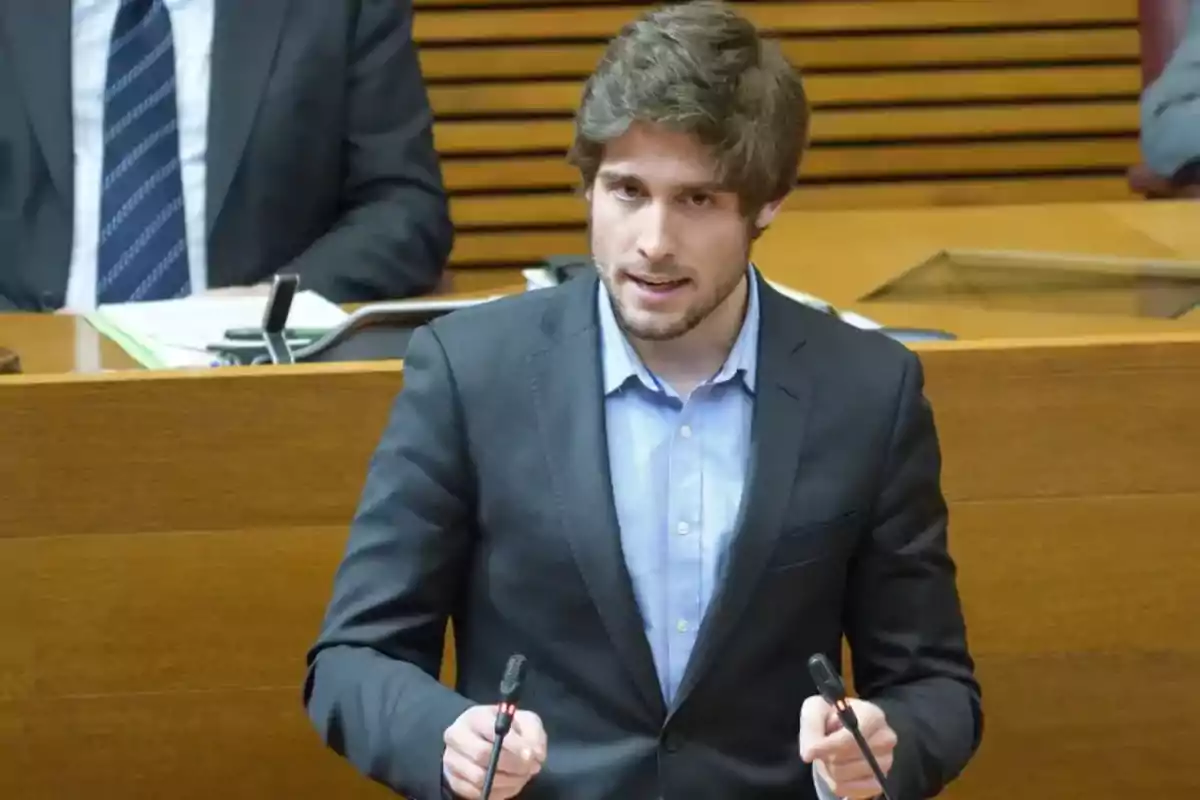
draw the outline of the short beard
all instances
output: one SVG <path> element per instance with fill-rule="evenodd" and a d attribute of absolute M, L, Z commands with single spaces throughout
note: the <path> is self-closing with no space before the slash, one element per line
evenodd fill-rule
<path fill-rule="evenodd" d="M 713 302 L 688 310 L 682 319 L 654 327 L 638 326 L 632 323 L 625 314 L 618 300 L 617 288 L 609 274 L 597 264 L 601 279 L 606 287 L 610 304 L 619 327 L 628 335 L 643 341 L 663 342 L 677 339 L 692 331 L 724 304 L 748 275 L 745 271 L 735 274 L 727 284 L 719 287 L 713 298 Z"/>
<path fill-rule="evenodd" d="M 719 287 L 713 303 L 688 312 L 682 320 L 670 327 L 650 329 L 638 329 L 628 319 L 617 301 L 618 293 L 612 277 L 595 256 L 594 248 L 590 246 L 594 237 L 592 212 L 590 201 L 587 216 L 587 234 L 591 259 L 607 291 L 609 302 L 619 327 L 626 335 L 645 341 L 663 342 L 679 338 L 693 330 L 719 308 L 731 296 L 747 273 L 750 262 L 750 245 L 764 229 L 758 228 L 750 217 L 746 222 L 748 236 L 743 270 L 733 277 L 728 285 Z"/>

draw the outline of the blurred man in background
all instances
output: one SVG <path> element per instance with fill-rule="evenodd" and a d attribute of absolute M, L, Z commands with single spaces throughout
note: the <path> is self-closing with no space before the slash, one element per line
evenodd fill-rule
<path fill-rule="evenodd" d="M 1144 162 L 1153 173 L 1168 179 L 1175 187 L 1200 186 L 1200 0 L 1191 0 L 1188 6 L 1187 24 L 1182 39 L 1159 76 L 1145 89 L 1141 101 L 1141 144 Z"/>
<path fill-rule="evenodd" d="M 53 0 L 0 0 L 0 310 L 88 310 L 98 304 L 173 298 L 221 287 L 253 286 L 282 271 L 298 273 L 304 287 L 341 303 L 424 293 L 438 285 L 451 247 L 452 229 L 432 132 L 432 116 L 411 35 L 412 9 L 408 0 Z"/>

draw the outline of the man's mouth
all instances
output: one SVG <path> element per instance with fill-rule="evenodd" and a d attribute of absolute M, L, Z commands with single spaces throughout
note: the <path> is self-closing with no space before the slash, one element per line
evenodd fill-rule
<path fill-rule="evenodd" d="M 659 276 L 639 275 L 628 273 L 629 280 L 640 286 L 656 291 L 666 291 L 683 286 L 689 280 L 685 278 L 671 278 L 663 276 Z"/>

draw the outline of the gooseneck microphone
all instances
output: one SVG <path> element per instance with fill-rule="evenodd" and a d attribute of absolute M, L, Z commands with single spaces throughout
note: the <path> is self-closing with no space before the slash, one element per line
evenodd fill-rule
<path fill-rule="evenodd" d="M 860 730 L 857 718 L 846 698 L 844 684 L 827 657 L 822 654 L 815 654 L 808 661 L 809 671 L 822 698 L 835 709 L 845 728 L 849 730 L 869 765 L 882 790 L 884 800 L 891 800 L 884 774 Z"/>
<path fill-rule="evenodd" d="M 526 658 L 520 654 L 514 654 L 509 659 L 500 686 L 500 698 L 494 731 L 495 736 L 483 786 L 482 795 L 483 800 L 488 800 L 502 750 L 503 741 L 510 729 L 517 709 L 526 673 Z"/>

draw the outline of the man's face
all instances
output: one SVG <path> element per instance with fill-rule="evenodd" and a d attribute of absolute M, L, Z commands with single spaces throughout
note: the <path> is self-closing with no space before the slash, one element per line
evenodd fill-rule
<path fill-rule="evenodd" d="M 717 185 L 717 168 L 709 153 L 694 137 L 653 126 L 635 123 L 624 135 L 608 142 L 594 185 L 588 190 L 591 252 L 611 297 L 617 318 L 628 333 L 643 340 L 659 341 L 677 338 L 697 327 L 738 292 L 748 267 L 752 223 L 744 216 L 736 194 Z M 777 209 L 777 204 L 759 214 L 757 224 L 764 226 Z"/>

